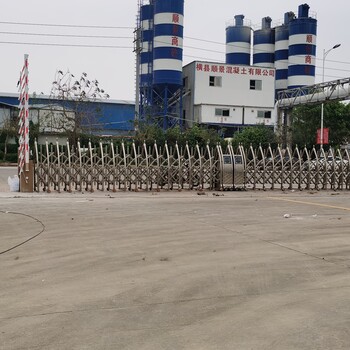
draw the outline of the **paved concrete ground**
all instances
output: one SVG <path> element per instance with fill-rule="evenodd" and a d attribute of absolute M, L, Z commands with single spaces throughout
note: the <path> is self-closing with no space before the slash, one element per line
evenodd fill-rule
<path fill-rule="evenodd" d="M 161 349 L 219 350 L 350 349 L 350 192 L 237 192 L 199 195 L 195 192 L 154 193 L 28 194 L 0 193 L 0 251 L 4 252 L 36 235 L 34 239 L 0 255 L 0 350 L 69 349 L 138 349 L 156 350 Z"/>

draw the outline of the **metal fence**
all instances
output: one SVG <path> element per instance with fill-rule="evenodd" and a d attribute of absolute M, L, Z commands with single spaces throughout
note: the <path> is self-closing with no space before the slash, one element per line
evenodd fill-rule
<path fill-rule="evenodd" d="M 135 143 L 105 144 L 101 143 L 94 145 L 90 143 L 84 148 L 78 143 L 77 147 L 63 146 L 56 144 L 35 145 L 35 191 L 57 191 L 109 191 L 130 190 L 135 191 L 195 189 L 221 190 L 240 189 L 322 189 L 345 190 L 350 189 L 350 171 L 349 152 L 339 150 L 319 151 L 315 150 L 282 148 L 272 149 L 253 148 L 245 149 L 240 145 L 236 150 L 230 145 L 224 148 L 220 146 L 190 147 L 187 143 L 184 147 L 153 144 L 149 146 L 145 143 L 138 147 Z"/>

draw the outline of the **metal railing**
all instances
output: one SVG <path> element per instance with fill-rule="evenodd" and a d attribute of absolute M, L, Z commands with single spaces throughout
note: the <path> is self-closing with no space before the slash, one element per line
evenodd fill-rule
<path fill-rule="evenodd" d="M 236 150 L 229 144 L 225 149 L 219 145 L 212 147 L 208 145 L 204 147 L 184 145 L 165 146 L 143 144 L 138 147 L 135 143 L 105 144 L 101 143 L 94 145 L 90 143 L 84 148 L 79 144 L 75 147 L 48 144 L 41 145 L 35 144 L 35 191 L 57 191 L 110 191 L 129 190 L 136 191 L 194 189 L 220 190 L 241 188 L 246 189 L 312 189 L 319 190 L 323 189 L 346 190 L 350 189 L 350 158 L 348 150 L 333 150 L 299 149 L 262 147 L 245 149 L 240 145 Z M 232 159 L 232 163 L 227 164 L 226 158 Z M 235 163 L 235 159 L 239 159 L 239 167 Z"/>

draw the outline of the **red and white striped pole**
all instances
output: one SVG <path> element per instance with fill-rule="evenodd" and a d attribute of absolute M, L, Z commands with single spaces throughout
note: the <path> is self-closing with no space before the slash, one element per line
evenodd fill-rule
<path fill-rule="evenodd" d="M 29 171 L 29 112 L 29 97 L 28 64 L 28 56 L 26 53 L 24 56 L 24 65 L 21 72 L 20 76 L 19 85 L 19 142 L 18 161 L 19 175 L 25 171 Z"/>

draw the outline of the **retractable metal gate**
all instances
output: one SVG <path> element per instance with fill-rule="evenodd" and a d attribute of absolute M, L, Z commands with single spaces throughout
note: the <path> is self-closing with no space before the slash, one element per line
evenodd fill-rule
<path fill-rule="evenodd" d="M 190 147 L 187 143 L 183 148 L 176 144 L 172 146 L 160 146 L 155 143 L 150 146 L 145 143 L 139 146 L 134 143 L 106 144 L 100 143 L 96 146 L 89 143 L 87 147 L 83 147 L 79 144 L 75 147 L 48 144 L 41 145 L 35 144 L 35 191 L 107 191 L 130 190 L 136 191 L 187 189 L 229 190 L 241 189 L 321 189 L 348 190 L 350 186 L 350 159 L 348 150 L 316 150 L 281 148 L 282 147 L 264 149 L 260 146 L 257 150 L 252 147 L 245 149 L 240 145 L 236 150 L 230 145 L 224 148 L 219 145 L 215 147 Z"/>

